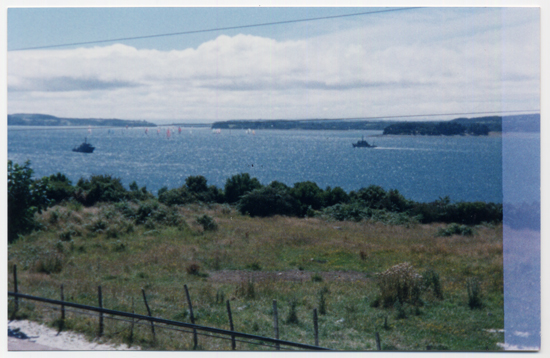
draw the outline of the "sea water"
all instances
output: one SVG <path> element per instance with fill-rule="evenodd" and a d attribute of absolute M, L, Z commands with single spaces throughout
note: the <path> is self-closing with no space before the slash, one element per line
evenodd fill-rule
<path fill-rule="evenodd" d="M 9 126 L 8 131 L 8 159 L 20 164 L 30 159 L 35 178 L 62 172 L 74 183 L 80 178 L 100 174 L 109 174 L 120 179 L 126 187 L 133 181 L 155 193 L 162 187 L 175 188 L 184 184 L 187 177 L 193 175 L 203 175 L 209 183 L 222 189 L 227 179 L 236 174 L 248 173 L 265 185 L 275 180 L 291 186 L 296 182 L 309 181 L 315 182 L 322 188 L 338 186 L 349 192 L 374 184 L 387 189 L 396 189 L 408 199 L 426 202 L 447 196 L 453 201 L 469 201 L 502 202 L 502 138 L 498 136 L 382 136 L 380 131 L 339 131 L 281 130 L 227 130 L 216 133 L 208 128 L 185 128 L 179 133 L 177 127 L 173 127 L 168 138 L 167 127 L 151 128 L 146 132 L 144 128 L 74 128 Z M 73 152 L 72 148 L 82 143 L 85 137 L 97 149 L 91 154 Z M 363 137 L 377 148 L 353 148 L 352 144 Z"/>

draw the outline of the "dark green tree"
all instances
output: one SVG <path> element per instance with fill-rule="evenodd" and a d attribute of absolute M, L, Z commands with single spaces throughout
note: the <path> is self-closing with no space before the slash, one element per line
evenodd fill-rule
<path fill-rule="evenodd" d="M 280 215 L 293 216 L 298 215 L 300 208 L 300 204 L 288 191 L 281 187 L 275 187 L 270 185 L 259 189 L 256 189 L 242 196 L 239 202 L 238 207 L 241 213 L 247 213 L 251 216 L 258 216 L 263 217 L 275 215 Z"/>
<path fill-rule="evenodd" d="M 48 177 L 42 177 L 40 180 L 44 186 L 46 190 L 46 195 L 49 201 L 49 205 L 54 205 L 73 197 L 75 189 L 71 182 L 65 175 L 58 172 L 59 173 L 51 175 Z"/>
<path fill-rule="evenodd" d="M 30 167 L 30 161 L 26 161 L 24 165 L 14 164 L 10 159 L 8 162 L 8 242 L 11 243 L 15 241 L 20 234 L 24 234 L 34 229 L 37 225 L 33 214 L 40 213 L 42 209 L 47 208 L 48 202 L 45 184 L 41 181 L 32 179 L 33 170 Z"/>
<path fill-rule="evenodd" d="M 255 189 L 258 189 L 262 187 L 261 183 L 255 178 L 251 178 L 248 173 L 242 173 L 233 176 L 227 179 L 224 190 L 225 200 L 229 203 L 234 203 L 238 201 L 240 197 L 249 192 Z"/>
<path fill-rule="evenodd" d="M 207 191 L 208 190 L 207 183 L 207 179 L 203 176 L 190 176 L 188 177 L 187 177 L 185 182 L 188 189 L 191 193 L 202 193 Z"/>
<path fill-rule="evenodd" d="M 318 187 L 316 183 L 309 181 L 301 182 L 295 183 L 293 187 L 290 191 L 290 194 L 300 202 L 301 208 L 301 215 L 304 215 L 309 207 L 315 210 L 319 210 L 322 206 L 323 202 L 323 190 Z"/>

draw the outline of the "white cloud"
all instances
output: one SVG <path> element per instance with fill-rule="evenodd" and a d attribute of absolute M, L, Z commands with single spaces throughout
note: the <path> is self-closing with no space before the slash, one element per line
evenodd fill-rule
<path fill-rule="evenodd" d="M 399 21 L 388 19 L 363 27 L 304 40 L 280 41 L 251 35 L 221 36 L 196 48 L 179 51 L 140 50 L 121 44 L 90 48 L 12 52 L 8 53 L 8 113 L 36 112 L 68 117 L 108 117 L 167 120 L 176 119 L 198 120 L 274 118 L 335 118 L 399 114 L 483 111 L 538 108 L 539 98 L 539 43 L 538 22 L 525 20 L 512 11 L 508 17 L 475 13 L 466 19 L 452 12 L 410 14 Z"/>

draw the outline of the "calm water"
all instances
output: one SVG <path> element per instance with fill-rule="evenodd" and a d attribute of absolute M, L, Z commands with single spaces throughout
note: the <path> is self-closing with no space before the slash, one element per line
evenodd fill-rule
<path fill-rule="evenodd" d="M 204 175 L 210 184 L 223 187 L 227 178 L 235 174 L 247 172 L 265 184 L 275 180 L 291 185 L 300 181 L 314 181 L 322 188 L 339 186 L 349 192 L 374 183 L 388 189 L 398 189 L 405 197 L 419 201 L 431 201 L 447 195 L 454 201 L 483 201 L 502 202 L 502 137 L 380 137 L 378 131 L 258 131 L 253 135 L 242 130 L 224 131 L 215 135 L 210 129 L 184 128 L 181 134 L 173 133 L 170 139 L 166 139 L 166 128 L 160 130 L 160 136 L 153 127 L 146 136 L 144 129 L 93 129 L 91 134 L 84 128 L 44 128 L 10 127 L 8 131 L 8 158 L 19 164 L 29 159 L 37 177 L 63 172 L 75 183 L 80 177 L 87 177 L 93 174 L 110 174 L 120 178 L 126 187 L 132 180 L 154 192 L 164 186 L 171 188 L 181 186 L 188 175 Z M 97 148 L 93 154 L 74 153 L 71 149 L 82 142 L 85 136 Z M 360 139 L 362 135 L 373 137 L 364 138 L 376 144 L 378 148 L 353 148 L 351 143 Z"/>

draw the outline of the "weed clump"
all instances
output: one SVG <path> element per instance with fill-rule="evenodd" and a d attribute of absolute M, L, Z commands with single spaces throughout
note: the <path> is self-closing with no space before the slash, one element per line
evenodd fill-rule
<path fill-rule="evenodd" d="M 447 228 L 443 229 L 443 228 L 439 229 L 436 235 L 440 237 L 449 237 L 455 235 L 468 236 L 472 236 L 474 233 L 472 228 L 466 225 L 460 225 L 456 223 L 451 223 Z"/>
<path fill-rule="evenodd" d="M 325 287 L 319 291 L 319 305 L 318 303 L 319 309 L 319 314 L 321 315 L 325 315 L 327 312 L 325 293 L 326 295 L 329 291 L 327 287 Z"/>
<path fill-rule="evenodd" d="M 426 290 L 431 290 L 436 298 L 441 300 L 443 299 L 442 286 L 440 280 L 439 274 L 437 272 L 430 268 L 423 274 L 424 282 L 424 286 Z"/>
<path fill-rule="evenodd" d="M 291 300 L 290 303 L 290 308 L 289 313 L 287 317 L 286 322 L 288 324 L 298 324 L 299 322 L 296 310 L 297 303 L 296 300 Z"/>
<path fill-rule="evenodd" d="M 311 278 L 312 282 L 321 282 L 323 281 L 323 277 L 322 276 L 318 274 L 314 274 Z"/>
<path fill-rule="evenodd" d="M 63 267 L 63 262 L 61 254 L 47 254 L 37 261 L 34 267 L 35 272 L 49 274 L 62 272 L 61 271 Z"/>
<path fill-rule="evenodd" d="M 478 309 L 482 308 L 483 305 L 481 297 L 481 289 L 479 281 L 475 278 L 472 278 L 467 281 L 468 304 L 471 310 L 472 309 Z"/>
<path fill-rule="evenodd" d="M 409 302 L 415 304 L 420 303 L 420 296 L 424 289 L 423 284 L 422 276 L 417 273 L 410 263 L 405 262 L 394 266 L 382 273 L 377 274 L 376 278 L 376 282 L 380 290 L 380 297 L 373 303 L 376 307 L 381 302 L 384 307 L 392 307 L 397 300 L 401 303 Z"/>
<path fill-rule="evenodd" d="M 196 219 L 197 223 L 201 225 L 205 231 L 214 231 L 218 229 L 218 226 L 212 217 L 211 217 L 206 214 L 204 214 Z"/>

